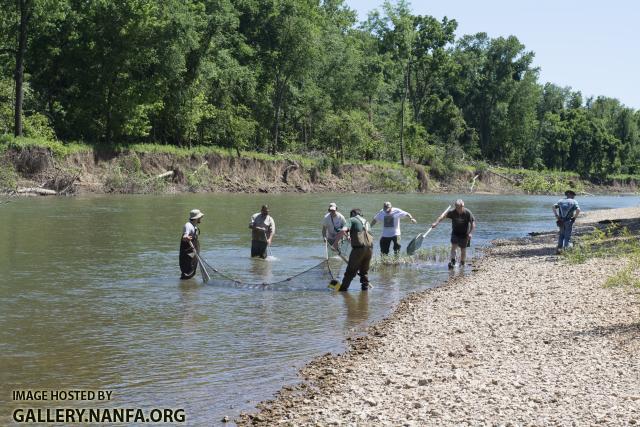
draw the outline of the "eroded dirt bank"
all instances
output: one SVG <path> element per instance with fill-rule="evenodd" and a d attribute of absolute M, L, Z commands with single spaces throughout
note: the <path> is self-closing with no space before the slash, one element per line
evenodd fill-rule
<path fill-rule="evenodd" d="M 430 172 L 427 166 L 411 164 L 405 167 L 384 163 L 361 164 L 347 164 L 326 160 L 264 159 L 212 153 L 185 155 L 158 153 L 94 151 L 55 157 L 49 149 L 33 147 L 19 150 L 9 150 L 0 157 L 0 193 L 59 195 L 91 193 L 155 193 L 210 192 L 276 193 L 289 192 L 416 192 L 497 193 L 520 194 L 528 190 L 521 177 L 510 177 L 484 169 L 474 170 L 470 168 L 443 176 Z M 613 182 L 603 186 L 596 186 L 590 182 L 563 182 L 554 192 L 563 192 L 565 187 L 582 188 L 586 193 L 621 192 L 636 192 L 636 182 Z"/>
<path fill-rule="evenodd" d="M 300 374 L 304 381 L 299 386 L 282 388 L 275 400 L 260 404 L 258 414 L 243 414 L 237 422 L 241 425 L 518 425 L 633 425 L 640 422 L 640 334 L 639 295 L 626 289 L 603 287 L 604 280 L 626 264 L 626 260 L 594 259 L 584 264 L 570 265 L 554 254 L 555 235 L 549 234 L 520 240 L 499 242 L 464 273 L 457 271 L 443 287 L 410 295 L 390 317 L 369 329 L 367 336 L 354 340 L 345 354 L 324 356 L 307 365 Z M 590 220 L 629 218 L 637 225 L 640 208 L 590 213 L 579 226 L 587 228 Z"/>

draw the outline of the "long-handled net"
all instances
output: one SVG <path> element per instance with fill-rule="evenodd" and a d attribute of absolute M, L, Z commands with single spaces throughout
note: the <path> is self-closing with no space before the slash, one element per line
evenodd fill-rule
<path fill-rule="evenodd" d="M 273 282 L 254 283 L 246 282 L 237 279 L 215 268 L 199 255 L 199 262 L 207 274 L 203 274 L 203 279 L 206 283 L 221 286 L 232 286 L 246 288 L 250 288 L 280 290 L 295 290 L 326 289 L 329 283 L 333 280 L 337 280 L 342 263 L 342 260 L 326 259 L 316 265 L 285 279 Z"/>

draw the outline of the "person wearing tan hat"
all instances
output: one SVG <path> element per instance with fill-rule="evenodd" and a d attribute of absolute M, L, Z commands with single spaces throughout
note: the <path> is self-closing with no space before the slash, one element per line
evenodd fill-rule
<path fill-rule="evenodd" d="M 391 243 L 393 242 L 394 246 L 394 253 L 398 254 L 401 248 L 400 241 L 401 236 L 400 225 L 400 219 L 407 216 L 413 224 L 417 222 L 410 213 L 397 208 L 392 207 L 391 203 L 387 201 L 383 205 L 383 209 L 378 212 L 372 220 L 371 223 L 372 228 L 378 221 L 383 221 L 383 228 L 380 240 L 381 253 L 388 256 Z"/>
<path fill-rule="evenodd" d="M 324 240 L 332 247 L 334 243 L 337 235 L 341 230 L 347 229 L 347 222 L 345 218 L 341 213 L 337 211 L 337 204 L 332 202 L 328 207 L 328 213 L 324 217 L 321 224 L 322 226 L 322 235 Z"/>
<path fill-rule="evenodd" d="M 571 237 L 573 224 L 580 213 L 580 209 L 576 200 L 574 199 L 576 194 L 573 190 L 567 190 L 565 193 L 566 198 L 558 201 L 553 207 L 553 211 L 556 218 L 556 223 L 559 228 L 559 235 L 556 253 L 560 254 L 562 250 L 570 246 Z"/>
<path fill-rule="evenodd" d="M 195 251 L 199 252 L 200 250 L 198 238 L 200 231 L 198 227 L 204 214 L 198 209 L 194 209 L 190 211 L 189 217 L 189 221 L 184 225 L 182 235 L 180 246 L 179 262 L 181 271 L 181 279 L 188 279 L 194 276 L 197 272 L 198 262 Z"/>

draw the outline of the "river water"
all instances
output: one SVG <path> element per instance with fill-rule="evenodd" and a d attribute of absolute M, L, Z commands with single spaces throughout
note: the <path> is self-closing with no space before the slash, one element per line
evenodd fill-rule
<path fill-rule="evenodd" d="M 251 410 L 257 402 L 271 397 L 282 385 L 296 382 L 296 370 L 317 355 L 343 351 L 345 337 L 362 332 L 367 325 L 385 317 L 407 293 L 436 286 L 450 275 L 444 262 L 426 261 L 410 266 L 378 268 L 370 277 L 375 288 L 367 293 L 360 292 L 356 278 L 349 293 L 336 293 L 323 289 L 272 289 L 202 285 L 199 278 L 180 282 L 177 256 L 180 234 L 190 209 L 199 208 L 205 213 L 201 226 L 202 256 L 218 269 L 248 282 L 272 282 L 289 277 L 321 262 L 325 255 L 319 224 L 329 202 L 335 201 L 346 216 L 351 207 L 360 207 L 370 219 L 386 200 L 416 216 L 418 224 L 403 223 L 403 246 L 418 232 L 423 231 L 458 195 L 362 195 L 352 194 L 270 195 L 190 194 L 162 196 L 122 196 L 15 199 L 0 205 L 0 408 L 3 420 L 17 407 L 60 407 L 60 402 L 12 402 L 11 390 L 112 390 L 110 402 L 63 402 L 65 407 L 185 408 L 188 424 L 215 424 L 225 415 L 232 418 L 243 410 Z M 555 227 L 550 207 L 559 197 L 464 195 L 466 206 L 474 213 L 479 224 L 473 242 L 476 249 L 495 239 L 521 236 Z M 267 202 L 278 227 L 270 261 L 249 259 L 249 217 Z M 596 196 L 577 198 L 583 211 L 639 205 L 639 197 Z M 451 225 L 444 223 L 427 237 L 422 247 L 446 247 Z M 374 227 L 374 236 L 380 234 L 380 223 Z"/>

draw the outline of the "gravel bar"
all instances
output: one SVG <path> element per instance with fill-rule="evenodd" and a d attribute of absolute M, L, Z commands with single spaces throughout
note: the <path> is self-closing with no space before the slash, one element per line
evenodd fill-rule
<path fill-rule="evenodd" d="M 273 400 L 261 403 L 254 414 L 243 413 L 236 421 L 239 425 L 407 425 L 637 425 L 640 421 L 640 302 L 638 291 L 603 287 L 605 280 L 629 262 L 624 259 L 593 259 L 581 265 L 570 265 L 555 253 L 555 233 L 496 243 L 463 272 L 456 270 L 443 286 L 408 295 L 389 317 L 368 329 L 366 336 L 350 339 L 349 350 L 342 355 L 328 354 L 311 362 L 300 371 L 302 382 L 294 386 L 285 386 Z M 640 208 L 588 212 L 578 223 L 586 225 L 597 221 L 640 218 Z"/>

